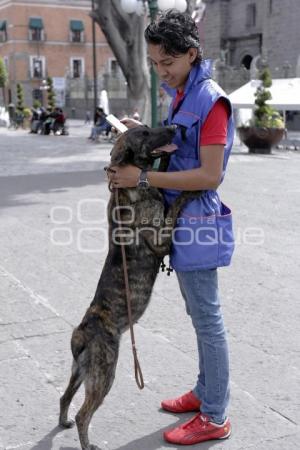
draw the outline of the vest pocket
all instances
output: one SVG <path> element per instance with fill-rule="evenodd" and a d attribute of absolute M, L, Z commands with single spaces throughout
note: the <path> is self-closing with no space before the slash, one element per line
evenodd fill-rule
<path fill-rule="evenodd" d="M 225 266 L 230 264 L 231 259 L 234 249 L 234 239 L 232 219 L 232 212 L 225 204 L 221 203 L 221 215 L 216 216 L 217 220 L 219 240 L 218 251 L 218 266 Z"/>
<path fill-rule="evenodd" d="M 232 215 L 230 209 L 221 202 L 220 214 L 207 216 L 195 216 L 187 214 L 183 214 L 178 220 L 176 228 L 173 235 L 173 243 L 171 255 L 171 265 L 178 271 L 185 271 L 201 269 L 209 269 L 229 265 L 234 248 L 234 241 L 232 227 Z"/>

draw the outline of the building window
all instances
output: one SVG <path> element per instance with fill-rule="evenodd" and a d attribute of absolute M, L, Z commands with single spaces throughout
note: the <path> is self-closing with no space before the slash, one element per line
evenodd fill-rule
<path fill-rule="evenodd" d="M 36 56 L 31 56 L 30 59 L 30 70 L 31 78 L 41 79 L 45 77 L 45 59 L 44 57 Z"/>
<path fill-rule="evenodd" d="M 70 41 L 75 43 L 79 43 L 84 42 L 84 25 L 82 21 L 78 20 L 71 20 L 70 23 Z"/>
<path fill-rule="evenodd" d="M 71 58 L 71 74 L 72 78 L 83 78 L 84 74 L 84 59 L 82 58 Z"/>
<path fill-rule="evenodd" d="M 43 91 L 40 89 L 35 89 L 32 91 L 32 95 L 33 101 L 34 101 L 38 100 L 42 105 L 43 101 Z"/>
<path fill-rule="evenodd" d="M 108 71 L 112 77 L 117 77 L 120 75 L 121 71 L 119 63 L 118 64 L 117 60 L 110 58 L 108 62 Z"/>
<path fill-rule="evenodd" d="M 81 39 L 82 32 L 76 30 L 71 32 L 71 42 L 78 43 L 82 42 L 82 37 Z"/>
<path fill-rule="evenodd" d="M 255 27 L 256 25 L 256 12 L 257 14 L 256 8 L 256 4 L 254 3 L 247 5 L 246 14 L 246 27 Z"/>
<path fill-rule="evenodd" d="M 44 27 L 43 22 L 41 18 L 30 18 L 29 21 L 29 40 L 34 41 L 40 41 L 44 40 Z"/>
<path fill-rule="evenodd" d="M 248 54 L 249 55 L 245 55 L 241 61 L 241 66 L 248 70 L 250 70 L 252 59 L 253 61 L 253 57 L 252 56 Z"/>
<path fill-rule="evenodd" d="M 6 20 L 0 20 L 0 42 L 6 42 L 7 40 L 7 24 Z"/>

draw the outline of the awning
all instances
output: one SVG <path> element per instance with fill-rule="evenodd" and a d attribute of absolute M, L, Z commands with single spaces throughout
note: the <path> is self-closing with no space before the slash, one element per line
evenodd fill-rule
<path fill-rule="evenodd" d="M 41 18 L 30 18 L 29 21 L 29 28 L 32 29 L 42 29 L 44 28 L 43 21 Z"/>
<path fill-rule="evenodd" d="M 0 20 L 0 31 L 5 31 L 7 26 L 7 24 L 6 20 Z"/>
<path fill-rule="evenodd" d="M 267 104 L 277 109 L 285 111 L 300 111 L 300 78 L 288 78 L 284 79 L 273 79 L 272 85 L 269 89 L 273 98 L 267 101 Z M 255 92 L 260 82 L 259 80 L 252 80 L 229 95 L 229 98 L 234 108 L 239 109 L 245 109 L 254 108 L 255 102 Z"/>
<path fill-rule="evenodd" d="M 82 21 L 80 20 L 71 20 L 70 23 L 70 27 L 71 31 L 84 31 L 84 25 Z"/>

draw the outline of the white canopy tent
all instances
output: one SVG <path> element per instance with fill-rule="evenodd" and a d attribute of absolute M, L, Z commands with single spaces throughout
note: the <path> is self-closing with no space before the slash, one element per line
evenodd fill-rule
<path fill-rule="evenodd" d="M 269 89 L 273 98 L 267 102 L 270 105 L 279 110 L 286 111 L 300 111 L 300 78 L 288 78 L 284 79 L 273 79 L 273 84 Z M 254 107 L 255 97 L 254 95 L 257 88 L 261 82 L 258 80 L 252 80 L 229 95 L 229 98 L 232 104 L 235 109 L 249 109 Z"/>

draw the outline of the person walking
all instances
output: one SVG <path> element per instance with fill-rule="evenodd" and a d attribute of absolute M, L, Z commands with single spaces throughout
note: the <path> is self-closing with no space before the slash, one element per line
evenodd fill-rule
<path fill-rule="evenodd" d="M 202 191 L 202 195 L 185 205 L 178 220 L 172 244 L 170 262 L 176 272 L 181 292 L 197 336 L 199 367 L 199 373 L 193 389 L 176 398 L 163 400 L 161 404 L 163 409 L 175 413 L 198 412 L 191 420 L 164 433 L 165 440 L 173 444 L 190 445 L 214 439 L 225 439 L 231 434 L 231 425 L 227 412 L 230 394 L 228 344 L 220 304 L 217 268 L 230 265 L 234 247 L 231 210 L 221 202 L 217 190 L 224 177 L 233 142 L 234 128 L 231 105 L 224 91 L 211 78 L 211 63 L 202 59 L 202 53 L 196 24 L 189 15 L 175 10 L 170 10 L 161 15 L 145 29 L 145 35 L 149 56 L 165 90 L 173 98 L 165 125 L 177 124 L 177 131 L 173 143 L 177 144 L 177 150 L 172 153 L 167 172 L 148 171 L 144 172 L 135 166 L 113 167 L 108 176 L 114 188 L 136 187 L 140 180 L 148 179 L 149 185 L 162 189 L 167 206 L 172 204 L 181 191 Z M 138 121 L 126 118 L 122 121 L 129 127 L 141 125 Z"/>

